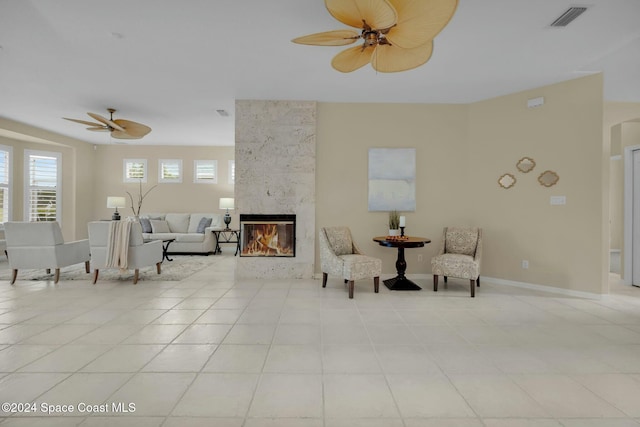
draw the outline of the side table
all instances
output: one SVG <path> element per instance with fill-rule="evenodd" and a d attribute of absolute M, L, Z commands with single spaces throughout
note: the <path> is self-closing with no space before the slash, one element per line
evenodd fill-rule
<path fill-rule="evenodd" d="M 216 245 L 214 251 L 214 255 L 222 252 L 220 245 L 222 243 L 232 243 L 236 244 L 236 250 L 234 256 L 237 256 L 240 251 L 240 230 L 226 229 L 221 230 L 211 230 L 216 239 Z"/>
<path fill-rule="evenodd" d="M 409 248 L 424 247 L 425 243 L 430 243 L 431 239 L 420 237 L 408 237 L 402 240 L 388 239 L 384 236 L 372 238 L 373 240 L 382 246 L 398 248 L 398 254 L 396 263 L 396 267 L 398 275 L 395 277 L 390 279 L 384 280 L 384 284 L 391 290 L 421 290 L 421 287 L 407 278 L 406 279 L 405 273 L 407 265 L 404 254 L 404 249 Z"/>

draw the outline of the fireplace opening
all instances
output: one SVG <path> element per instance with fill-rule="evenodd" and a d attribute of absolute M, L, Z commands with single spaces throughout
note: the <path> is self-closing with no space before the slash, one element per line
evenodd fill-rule
<path fill-rule="evenodd" d="M 240 214 L 240 229 L 241 251 L 240 256 L 247 257 L 295 257 L 295 248 L 296 244 L 295 231 L 296 215 L 282 214 L 265 215 L 263 214 Z"/>

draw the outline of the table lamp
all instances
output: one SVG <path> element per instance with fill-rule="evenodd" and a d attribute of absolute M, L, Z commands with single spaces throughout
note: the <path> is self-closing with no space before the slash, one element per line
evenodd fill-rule
<path fill-rule="evenodd" d="M 109 196 L 107 199 L 107 208 L 115 208 L 115 211 L 112 216 L 112 220 L 120 220 L 121 218 L 120 214 L 119 214 L 118 210 L 119 206 L 121 208 L 126 207 L 126 201 L 125 197 Z"/>
<path fill-rule="evenodd" d="M 231 221 L 231 217 L 229 213 L 229 209 L 234 209 L 234 198 L 220 198 L 219 203 L 219 209 L 226 209 L 226 212 L 224 216 L 224 222 L 226 225 L 225 231 L 226 231 L 230 230 L 229 225 Z"/>

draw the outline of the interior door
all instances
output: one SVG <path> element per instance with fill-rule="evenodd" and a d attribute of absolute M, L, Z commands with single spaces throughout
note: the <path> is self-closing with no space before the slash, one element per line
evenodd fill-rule
<path fill-rule="evenodd" d="M 640 286 L 640 150 L 633 150 L 633 185 L 632 196 L 633 200 L 632 205 L 633 207 L 632 222 L 633 237 L 632 242 L 632 284 L 635 286 Z"/>

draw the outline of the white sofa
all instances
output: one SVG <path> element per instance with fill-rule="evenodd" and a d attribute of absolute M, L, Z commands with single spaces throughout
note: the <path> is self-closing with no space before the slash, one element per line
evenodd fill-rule
<path fill-rule="evenodd" d="M 150 213 L 140 216 L 143 232 L 144 239 L 161 240 L 174 238 L 176 240 L 169 245 L 167 252 L 171 254 L 206 254 L 213 253 L 216 245 L 216 242 L 212 230 L 224 229 L 224 224 L 222 219 L 222 215 L 209 213 Z M 202 218 L 212 218 L 211 224 L 205 228 L 203 233 L 198 232 L 198 227 Z M 150 231 L 145 228 L 144 219 L 148 219 L 153 227 Z"/>

